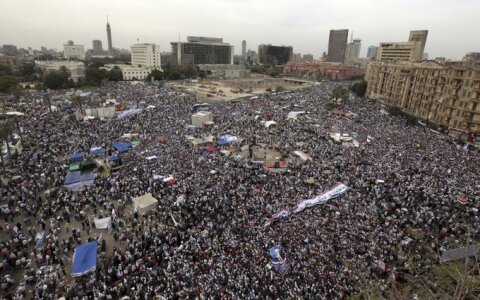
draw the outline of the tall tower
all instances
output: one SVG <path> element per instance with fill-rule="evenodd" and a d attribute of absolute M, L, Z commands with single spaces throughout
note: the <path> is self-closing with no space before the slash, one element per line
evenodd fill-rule
<path fill-rule="evenodd" d="M 326 60 L 328 62 L 335 62 L 344 63 L 347 45 L 348 35 L 348 29 L 342 29 L 338 30 L 330 30 L 328 49 Z"/>
<path fill-rule="evenodd" d="M 111 31 L 110 25 L 108 21 L 108 15 L 107 18 L 107 23 L 106 28 L 107 32 L 108 46 L 108 54 L 109 56 L 113 56 L 112 42 Z"/>
<path fill-rule="evenodd" d="M 242 52 L 241 54 L 243 59 L 246 59 L 246 42 L 244 39 L 242 42 Z"/>

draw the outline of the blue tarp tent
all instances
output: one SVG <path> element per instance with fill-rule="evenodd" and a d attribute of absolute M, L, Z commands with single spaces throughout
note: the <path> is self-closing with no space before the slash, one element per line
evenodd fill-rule
<path fill-rule="evenodd" d="M 97 261 L 97 254 L 98 242 L 96 239 L 95 241 L 83 244 L 76 247 L 73 258 L 72 269 L 72 277 L 78 277 L 84 275 L 89 272 L 95 270 Z"/>
<path fill-rule="evenodd" d="M 225 134 L 225 135 L 220 136 L 218 140 L 217 139 L 217 144 L 221 146 L 226 145 L 232 143 L 238 142 L 239 140 L 239 138 L 235 136 L 229 134 Z"/>
<path fill-rule="evenodd" d="M 133 108 L 122 112 L 118 114 L 118 118 L 121 119 L 135 115 L 141 112 L 142 110 L 143 109 L 139 109 Z"/>
<path fill-rule="evenodd" d="M 93 155 L 103 155 L 105 153 L 105 149 L 101 147 L 93 147 L 90 149 L 90 153 Z"/>
<path fill-rule="evenodd" d="M 108 161 L 116 161 L 120 159 L 116 156 L 110 156 L 108 159 Z"/>
<path fill-rule="evenodd" d="M 71 160 L 82 160 L 84 156 L 84 153 L 82 152 L 79 152 L 72 154 L 70 157 Z"/>
<path fill-rule="evenodd" d="M 128 142 L 114 142 L 113 145 L 112 145 L 115 150 L 121 153 L 124 152 L 128 151 L 131 147 L 132 149 L 132 143 Z"/>
<path fill-rule="evenodd" d="M 83 173 L 83 174 L 79 171 L 74 171 L 72 172 L 68 172 L 65 178 L 64 185 L 69 189 L 73 191 L 78 191 L 85 186 L 90 186 L 92 185 L 97 174 L 93 173 Z"/>

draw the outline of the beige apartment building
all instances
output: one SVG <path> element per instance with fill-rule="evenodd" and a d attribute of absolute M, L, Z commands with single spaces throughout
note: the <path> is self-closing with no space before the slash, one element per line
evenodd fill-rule
<path fill-rule="evenodd" d="M 380 61 L 384 62 L 389 61 L 421 61 L 423 58 L 424 51 L 428 34 L 428 30 L 411 30 L 409 36 L 408 42 L 386 42 L 380 43 L 377 52 L 376 57 L 376 61 Z"/>
<path fill-rule="evenodd" d="M 405 62 L 372 62 L 368 65 L 365 78 L 368 83 L 367 96 L 390 106 L 395 106 L 408 113 L 420 118 L 442 126 L 446 128 L 453 129 L 476 135 L 480 135 L 480 65 L 464 62 L 448 62 L 441 64 L 434 62 Z"/>

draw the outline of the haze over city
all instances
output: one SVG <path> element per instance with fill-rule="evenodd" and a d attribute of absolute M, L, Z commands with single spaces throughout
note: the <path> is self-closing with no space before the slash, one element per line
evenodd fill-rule
<path fill-rule="evenodd" d="M 247 48 L 255 50 L 259 44 L 292 45 L 295 52 L 311 53 L 318 57 L 327 50 L 329 29 L 348 28 L 355 38 L 362 39 L 361 58 L 366 55 L 367 47 L 371 45 L 377 46 L 379 42 L 407 40 L 410 29 L 429 29 L 428 41 L 425 51 L 432 57 L 440 56 L 459 60 L 466 52 L 480 50 L 480 40 L 478 36 L 480 1 L 470 0 L 451 1 L 447 0 L 364 1 L 272 0 L 257 1 L 215 0 L 198 1 L 194 0 L 170 1 L 145 0 L 141 1 L 116 0 L 98 1 L 91 0 L 79 1 L 51 0 L 47 1 L 27 0 L 3 0 L 1 4 L 0 33 L 0 43 L 26 47 L 39 48 L 43 46 L 60 50 L 66 41 L 72 40 L 79 44 L 90 45 L 92 39 L 100 39 L 106 45 L 105 26 L 107 14 L 110 18 L 114 47 L 127 49 L 136 41 L 160 44 L 162 51 L 170 51 L 170 42 L 178 41 L 179 37 L 185 41 L 187 35 L 218 36 L 235 46 L 235 53 L 240 54 L 241 40 L 247 40 Z"/>

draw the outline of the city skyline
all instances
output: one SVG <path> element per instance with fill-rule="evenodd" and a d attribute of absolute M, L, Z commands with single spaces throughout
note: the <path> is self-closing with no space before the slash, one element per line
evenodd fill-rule
<path fill-rule="evenodd" d="M 189 0 L 167 3 L 149 0 L 133 3 L 129 1 L 109 1 L 98 2 L 91 0 L 66 5 L 60 0 L 41 1 L 23 0 L 20 6 L 18 1 L 6 0 L 2 4 L 3 15 L 0 19 L 0 43 L 37 49 L 43 46 L 60 50 L 66 41 L 72 40 L 87 47 L 96 39 L 107 45 L 104 16 L 108 14 L 114 40 L 113 47 L 127 49 L 138 41 L 160 44 L 162 51 L 171 51 L 170 42 L 185 41 L 187 36 L 210 36 L 223 38 L 225 42 L 235 46 L 235 54 L 240 54 L 242 40 L 248 40 L 248 48 L 256 51 L 259 44 L 292 45 L 295 53 L 311 53 L 317 58 L 328 49 L 329 30 L 346 28 L 354 32 L 354 38 L 362 39 L 361 57 L 365 57 L 369 46 L 385 42 L 407 41 L 410 30 L 428 30 L 429 34 L 425 50 L 432 57 L 440 56 L 460 60 L 467 52 L 478 51 L 480 47 L 480 40 L 476 39 L 475 13 L 480 10 L 480 2 L 471 0 L 453 1 L 442 0 L 438 1 L 428 0 L 422 2 L 407 0 L 401 3 L 390 1 L 322 1 L 304 0 L 295 2 L 266 0 L 258 3 L 253 1 L 213 0 L 200 2 Z M 451 41 L 450 36 L 455 36 L 455 42 Z"/>

